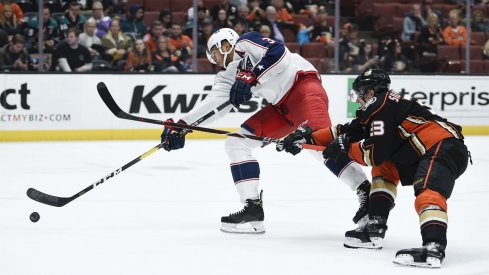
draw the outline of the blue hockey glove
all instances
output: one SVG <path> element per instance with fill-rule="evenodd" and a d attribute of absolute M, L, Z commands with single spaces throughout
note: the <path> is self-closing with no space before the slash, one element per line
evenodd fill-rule
<path fill-rule="evenodd" d="M 252 96 L 251 87 L 255 86 L 257 82 L 255 74 L 251 71 L 247 70 L 240 70 L 236 76 L 236 80 L 231 88 L 230 93 L 230 103 L 238 109 L 239 105 L 250 100 Z"/>
<path fill-rule="evenodd" d="M 329 158 L 335 161 L 335 162 L 339 162 L 343 160 L 348 157 L 348 153 L 350 144 L 350 139 L 348 135 L 344 134 L 342 134 L 336 139 L 332 142 L 324 149 L 323 154 L 324 159 L 328 159 Z"/>
<path fill-rule="evenodd" d="M 185 144 L 185 136 L 188 132 L 181 128 L 165 127 L 161 135 L 161 138 L 162 148 L 166 150 L 166 151 L 177 150 L 183 148 Z M 176 123 L 186 124 L 184 121 L 180 120 Z M 166 121 L 170 122 L 174 122 L 172 118 L 171 118 L 166 120 Z"/>

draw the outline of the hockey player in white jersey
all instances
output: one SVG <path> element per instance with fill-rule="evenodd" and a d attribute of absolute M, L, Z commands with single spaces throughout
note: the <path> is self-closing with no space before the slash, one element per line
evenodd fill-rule
<path fill-rule="evenodd" d="M 291 52 L 281 42 L 270 39 L 256 32 L 246 33 L 240 37 L 232 29 L 224 28 L 214 33 L 208 41 L 208 59 L 223 69 L 217 73 L 212 90 L 206 98 L 191 111 L 180 119 L 180 123 L 192 123 L 205 114 L 227 101 L 236 107 L 255 96 L 264 98 L 270 103 L 245 121 L 241 126 L 239 133 L 276 138 L 281 138 L 292 132 L 296 133 L 293 139 L 285 141 L 298 146 L 297 141 L 306 139 L 311 132 L 331 125 L 328 110 L 328 97 L 322 85 L 319 73 L 310 63 L 299 55 Z M 235 186 L 245 209 L 221 218 L 221 230 L 225 232 L 240 233 L 265 233 L 262 195 L 259 191 L 260 173 L 259 162 L 252 156 L 252 150 L 264 145 L 260 142 L 248 139 L 229 137 L 225 143 L 225 149 L 230 161 L 230 167 Z M 329 161 L 324 164 L 359 195 L 360 207 L 354 218 L 355 223 L 366 216 L 370 184 L 359 165 L 351 161 L 340 163 Z M 165 142 L 164 148 L 168 151 L 182 148 L 185 143 L 185 135 L 181 129 L 165 128 L 162 134 L 162 142 Z M 217 119 L 228 113 L 233 106 L 228 106 L 212 118 Z M 284 150 L 294 153 L 297 148 L 289 144 Z"/>

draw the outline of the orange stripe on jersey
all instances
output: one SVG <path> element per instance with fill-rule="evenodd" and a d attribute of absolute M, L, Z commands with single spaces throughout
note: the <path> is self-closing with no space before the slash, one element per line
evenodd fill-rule
<path fill-rule="evenodd" d="M 312 133 L 312 137 L 316 145 L 326 146 L 328 145 L 334 140 L 335 136 L 333 132 L 333 128 L 331 127 L 327 127 L 329 128 L 324 128 L 316 131 Z"/>
<path fill-rule="evenodd" d="M 440 141 L 447 138 L 459 138 L 443 127 L 435 121 L 430 121 L 422 124 L 418 124 L 406 119 L 402 122 L 401 127 L 405 129 L 408 133 L 416 135 L 421 144 L 425 147 L 426 151 L 430 149 L 434 145 Z"/>
<path fill-rule="evenodd" d="M 443 211 L 447 212 L 447 205 L 446 198 L 444 197 L 439 193 L 435 191 L 428 189 L 424 189 L 416 198 L 415 203 L 415 207 L 418 214 L 427 207 L 431 205 L 439 206 Z"/>
<path fill-rule="evenodd" d="M 350 148 L 348 153 L 349 157 L 353 159 L 356 162 L 362 165 L 367 166 L 367 164 L 364 160 L 364 151 L 363 151 L 361 142 L 357 142 L 350 144 Z"/>
<path fill-rule="evenodd" d="M 433 163 L 436 157 L 440 147 L 441 147 L 442 141 L 440 141 L 431 160 L 430 163 L 429 168 L 426 175 L 423 188 L 426 188 L 427 183 L 428 179 L 429 178 Z"/>

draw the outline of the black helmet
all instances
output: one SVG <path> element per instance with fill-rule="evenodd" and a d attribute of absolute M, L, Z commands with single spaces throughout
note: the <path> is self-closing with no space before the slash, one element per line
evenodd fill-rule
<path fill-rule="evenodd" d="M 369 89 L 373 89 L 377 93 L 381 93 L 389 91 L 389 86 L 391 82 L 389 77 L 387 73 L 382 70 L 378 69 L 369 69 L 358 76 L 353 83 L 352 87 L 354 91 L 358 97 L 363 99 L 368 88 Z"/>

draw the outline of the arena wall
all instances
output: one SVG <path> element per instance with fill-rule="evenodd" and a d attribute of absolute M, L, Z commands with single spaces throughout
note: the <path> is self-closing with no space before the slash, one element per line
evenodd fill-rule
<path fill-rule="evenodd" d="M 208 94 L 213 83 L 214 75 L 188 74 L 182 75 L 132 74 L 1 74 L 0 79 L 0 141 L 82 140 L 139 139 L 158 139 L 162 128 L 157 125 L 119 119 L 111 113 L 100 98 L 96 90 L 97 82 L 104 81 L 117 102 L 125 111 L 136 115 L 162 120 L 170 117 L 177 118 L 187 112 Z M 392 89 L 403 90 L 423 103 L 432 107 L 435 112 L 444 117 L 463 126 L 465 135 L 489 135 L 489 76 L 451 76 L 392 75 Z M 357 106 L 348 101 L 348 93 L 355 75 L 322 75 L 323 83 L 329 97 L 330 113 L 333 123 L 343 123 L 350 120 Z M 245 119 L 267 104 L 264 100 L 256 98 L 222 119 L 204 126 L 232 131 L 237 129 Z M 188 138 L 218 138 L 223 136 L 195 132 Z"/>

